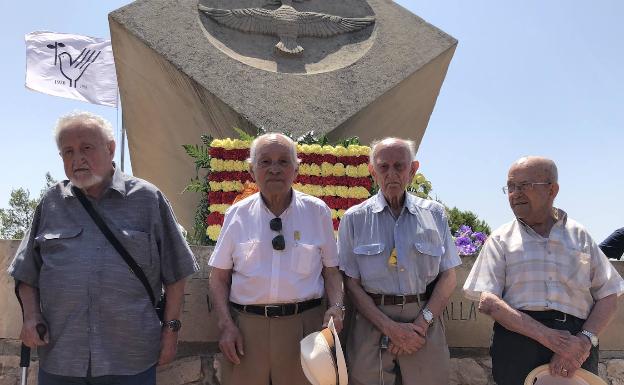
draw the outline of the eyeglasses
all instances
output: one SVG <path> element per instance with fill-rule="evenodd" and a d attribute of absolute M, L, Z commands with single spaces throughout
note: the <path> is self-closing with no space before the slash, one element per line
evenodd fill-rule
<path fill-rule="evenodd" d="M 526 182 L 528 183 L 513 184 L 509 184 L 506 186 L 502 186 L 502 190 L 504 194 L 509 194 L 514 192 L 515 191 L 521 192 L 531 190 L 533 189 L 535 185 L 550 185 L 553 183 L 551 182 Z"/>
<path fill-rule="evenodd" d="M 281 233 L 282 227 L 282 223 L 281 218 L 277 217 L 270 220 L 269 224 L 272 231 L 281 232 L 272 239 L 272 245 L 273 249 L 278 250 L 285 250 L 285 238 Z"/>

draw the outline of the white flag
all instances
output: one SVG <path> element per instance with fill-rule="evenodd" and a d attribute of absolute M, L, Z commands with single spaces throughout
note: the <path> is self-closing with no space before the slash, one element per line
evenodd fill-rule
<path fill-rule="evenodd" d="M 26 55 L 27 59 L 26 78 L 26 87 L 33 90 L 56 96 L 80 100 L 92 103 L 115 107 L 117 106 L 117 82 L 111 41 L 103 39 L 77 35 L 48 32 L 34 32 L 26 35 Z"/>

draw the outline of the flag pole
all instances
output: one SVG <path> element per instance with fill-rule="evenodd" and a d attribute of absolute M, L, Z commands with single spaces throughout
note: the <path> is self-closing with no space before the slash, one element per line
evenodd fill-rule
<path fill-rule="evenodd" d="M 121 135 L 121 142 L 120 163 L 120 167 L 122 172 L 124 172 L 125 154 L 125 132 L 123 124 L 123 118 L 122 120 L 120 133 Z M 118 103 L 116 108 L 117 112 L 117 125 L 118 129 L 120 127 L 119 122 L 119 105 Z"/>

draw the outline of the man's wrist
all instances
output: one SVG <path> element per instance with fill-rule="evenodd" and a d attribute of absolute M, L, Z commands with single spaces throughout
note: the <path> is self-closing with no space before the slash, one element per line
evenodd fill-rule
<path fill-rule="evenodd" d="M 178 319 L 171 319 L 173 320 L 163 321 L 163 322 L 162 326 L 163 330 L 168 330 L 175 333 L 179 332 L 181 328 L 182 324 L 180 320 Z"/>

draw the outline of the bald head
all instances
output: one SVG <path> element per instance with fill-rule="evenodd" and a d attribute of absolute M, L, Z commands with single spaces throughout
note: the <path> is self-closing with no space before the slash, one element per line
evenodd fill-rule
<path fill-rule="evenodd" d="M 375 141 L 371 143 L 371 149 L 369 157 L 369 162 L 374 165 L 375 158 L 381 149 L 392 148 L 393 150 L 404 151 L 407 156 L 409 156 L 409 162 L 415 160 L 416 154 L 415 144 L 413 141 L 404 139 L 391 137 L 388 137 L 381 140 Z"/>
<path fill-rule="evenodd" d="M 534 178 L 553 183 L 558 183 L 558 173 L 556 164 L 553 160 L 539 156 L 526 156 L 515 161 L 510 168 L 510 173 L 514 170 L 518 170 L 523 169 L 529 171 Z"/>

